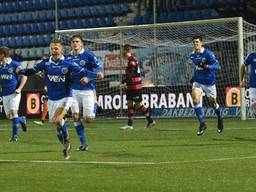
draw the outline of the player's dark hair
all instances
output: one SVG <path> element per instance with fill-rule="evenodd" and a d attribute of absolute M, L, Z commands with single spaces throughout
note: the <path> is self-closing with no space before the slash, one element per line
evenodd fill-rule
<path fill-rule="evenodd" d="M 0 54 L 4 54 L 5 57 L 8 57 L 9 55 L 9 51 L 11 50 L 7 47 L 3 46 L 4 47 L 0 47 Z"/>
<path fill-rule="evenodd" d="M 193 35 L 192 40 L 199 39 L 202 43 L 203 38 L 202 40 L 202 36 L 196 35 L 197 36 L 194 36 Z"/>
<path fill-rule="evenodd" d="M 76 34 L 71 37 L 71 41 L 72 41 L 76 38 L 80 39 L 83 43 L 84 42 L 83 37 L 81 35 L 77 34 Z"/>
<path fill-rule="evenodd" d="M 126 52 L 130 52 L 132 48 L 129 44 L 126 44 L 123 46 L 123 50 Z"/>

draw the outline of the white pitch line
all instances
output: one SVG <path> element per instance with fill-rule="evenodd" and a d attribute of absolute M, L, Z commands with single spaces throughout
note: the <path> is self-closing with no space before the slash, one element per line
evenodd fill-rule
<path fill-rule="evenodd" d="M 51 164 L 96 164 L 115 165 L 152 165 L 171 164 L 187 164 L 192 163 L 207 162 L 226 161 L 243 160 L 252 159 L 256 159 L 256 156 L 249 156 L 245 157 L 233 157 L 221 158 L 211 159 L 197 160 L 193 160 L 175 161 L 155 162 L 125 162 L 105 161 L 107 162 L 101 161 L 76 161 L 64 160 L 66 161 L 60 160 L 62 161 L 54 160 L 16 160 L 4 159 L 0 159 L 0 163 L 37 163 L 42 164 L 40 163 Z"/>

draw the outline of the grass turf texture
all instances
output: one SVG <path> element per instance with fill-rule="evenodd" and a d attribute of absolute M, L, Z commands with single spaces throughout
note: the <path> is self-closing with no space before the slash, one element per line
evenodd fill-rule
<path fill-rule="evenodd" d="M 224 133 L 218 134 L 216 127 L 216 119 L 206 119 L 208 128 L 202 137 L 196 135 L 198 124 L 195 119 L 157 119 L 157 125 L 152 129 L 145 129 L 146 121 L 141 119 L 135 119 L 134 130 L 120 131 L 119 127 L 126 124 L 126 120 L 100 120 L 85 126 L 89 147 L 89 152 L 80 152 L 74 151 L 80 144 L 73 127 L 72 122 L 68 122 L 72 146 L 71 160 L 64 160 L 62 153 L 62 146 L 58 143 L 53 125 L 47 123 L 43 126 L 38 126 L 29 121 L 28 132 L 23 134 L 20 128 L 20 137 L 18 142 L 12 143 L 8 142 L 11 132 L 11 124 L 6 120 L 1 120 L 0 129 L 0 192 L 58 192 L 73 191 L 100 192 L 104 191 L 115 192 L 146 192 L 175 191 L 194 192 L 205 191 L 210 192 L 233 191 L 255 191 L 256 185 L 255 179 L 256 175 L 256 131 L 255 120 L 242 121 L 238 119 L 224 119 Z"/>

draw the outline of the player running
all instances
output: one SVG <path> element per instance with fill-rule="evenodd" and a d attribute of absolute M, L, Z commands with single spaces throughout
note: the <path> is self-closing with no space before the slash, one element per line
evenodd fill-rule
<path fill-rule="evenodd" d="M 194 68 L 192 76 L 191 83 L 193 83 L 192 88 L 192 96 L 195 112 L 196 115 L 200 124 L 197 134 L 199 136 L 203 134 L 207 127 L 205 122 L 201 104 L 201 98 L 204 91 L 208 98 L 211 105 L 214 109 L 218 119 L 217 130 L 220 134 L 223 130 L 223 118 L 222 118 L 219 105 L 216 100 L 217 96 L 216 85 L 216 81 L 214 73 L 215 70 L 220 70 L 221 67 L 214 55 L 210 50 L 204 48 L 202 44 L 202 36 L 196 36 L 192 38 L 193 42 L 194 50 L 190 56 L 190 58 L 194 64 Z"/>
<path fill-rule="evenodd" d="M 22 128 L 22 129 L 25 133 L 27 131 L 26 118 L 23 116 L 18 116 L 18 112 L 21 96 L 21 91 L 23 88 L 27 80 L 27 76 L 19 75 L 22 70 L 22 67 L 20 63 L 14 60 L 10 57 L 9 56 L 9 48 L 7 47 L 0 47 L 0 83 L 2 87 L 3 102 L 4 108 L 5 113 L 7 118 L 12 120 L 12 135 L 10 139 L 8 140 L 11 142 L 18 141 L 18 125 L 20 124 Z"/>
<path fill-rule="evenodd" d="M 39 71 L 44 71 L 45 75 L 45 82 L 48 89 L 48 95 L 49 121 L 55 123 L 58 138 L 60 142 L 65 146 L 63 151 L 65 160 L 70 158 L 69 152 L 70 148 L 70 143 L 67 125 L 66 124 L 64 118 L 73 101 L 72 96 L 70 85 L 70 76 L 71 72 L 76 72 L 82 83 L 88 83 L 88 78 L 96 78 L 97 75 L 81 68 L 81 67 L 72 61 L 64 58 L 63 54 L 63 45 L 61 41 L 57 40 L 53 40 L 50 44 L 51 57 L 42 61 L 37 64 L 31 69 L 27 69 L 22 72 L 26 75 L 31 75 L 36 73 Z"/>
<path fill-rule="evenodd" d="M 70 75 L 72 75 L 72 82 L 71 86 L 72 90 L 72 96 L 76 102 L 71 106 L 72 115 L 74 122 L 74 126 L 79 137 L 81 145 L 76 149 L 79 151 L 88 151 L 88 146 L 84 130 L 84 127 L 81 121 L 80 116 L 81 112 L 80 111 L 82 108 L 82 116 L 86 123 L 91 123 L 95 118 L 96 112 L 95 108 L 96 98 L 96 87 L 94 79 L 90 79 L 87 84 L 82 84 L 75 71 Z M 71 45 L 72 49 L 71 54 L 67 57 L 80 65 L 83 68 L 89 71 L 96 73 L 99 78 L 104 78 L 103 72 L 103 68 L 102 64 L 93 52 L 89 50 L 84 50 L 84 42 L 82 36 L 78 35 L 73 35 L 71 39 Z"/>
<path fill-rule="evenodd" d="M 250 90 L 249 88 L 250 97 L 251 107 L 253 110 L 255 117 L 256 115 L 256 53 L 250 53 L 246 58 L 243 65 L 240 66 L 240 85 L 242 88 L 246 86 L 245 78 L 245 72 L 246 68 L 250 66 L 250 77 L 249 84 Z"/>

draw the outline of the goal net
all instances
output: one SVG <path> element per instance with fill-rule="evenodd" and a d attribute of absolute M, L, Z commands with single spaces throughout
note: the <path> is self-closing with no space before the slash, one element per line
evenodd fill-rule
<path fill-rule="evenodd" d="M 241 116 L 245 120 L 245 115 L 252 116 L 252 112 L 249 107 L 250 101 L 248 90 L 240 90 L 239 85 L 239 67 L 243 62 L 244 57 L 249 53 L 255 51 L 256 47 L 256 26 L 242 20 L 242 18 L 227 18 L 225 19 L 203 20 L 184 22 L 155 24 L 132 26 L 127 26 L 87 29 L 61 30 L 55 32 L 66 46 L 66 50 L 70 51 L 70 37 L 75 34 L 81 34 L 85 41 L 85 47 L 95 52 L 103 63 L 105 72 L 105 80 L 97 80 L 97 93 L 98 103 L 102 109 L 98 114 L 107 117 L 119 117 L 126 116 L 126 112 L 127 108 L 126 101 L 125 89 L 118 86 L 124 75 L 124 71 L 127 61 L 123 61 L 120 57 L 120 51 L 123 44 L 130 44 L 133 48 L 133 52 L 140 65 L 142 73 L 143 91 L 143 103 L 151 108 L 154 116 L 161 117 L 194 117 L 194 113 L 191 92 L 191 86 L 190 82 L 192 65 L 189 56 L 193 49 L 192 42 L 192 37 L 200 34 L 203 38 L 204 47 L 208 48 L 214 52 L 221 66 L 221 70 L 216 72 L 218 100 L 224 117 L 233 116 L 237 117 Z M 210 106 L 205 96 L 203 96 L 203 108 L 205 116 L 215 116 L 214 110 Z"/>

